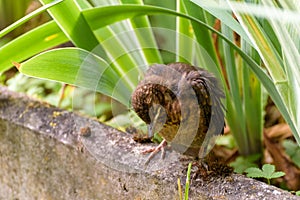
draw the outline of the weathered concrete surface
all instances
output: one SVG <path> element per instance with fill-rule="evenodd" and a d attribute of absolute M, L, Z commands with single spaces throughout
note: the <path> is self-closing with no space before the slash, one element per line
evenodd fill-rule
<path fill-rule="evenodd" d="M 0 199 L 140 199 L 178 199 L 177 178 L 180 178 L 182 183 L 184 183 L 188 159 L 174 152 L 168 152 L 164 161 L 157 159 L 152 161 L 146 169 L 143 164 L 147 158 L 139 153 L 143 149 L 149 148 L 149 145 L 142 145 L 134 142 L 129 135 L 106 126 L 92 119 L 87 118 L 48 105 L 8 91 L 0 86 Z M 211 180 L 193 180 L 190 192 L 190 199 L 300 199 L 284 191 L 279 189 L 240 175 L 233 175 L 225 177 L 216 177 Z"/>

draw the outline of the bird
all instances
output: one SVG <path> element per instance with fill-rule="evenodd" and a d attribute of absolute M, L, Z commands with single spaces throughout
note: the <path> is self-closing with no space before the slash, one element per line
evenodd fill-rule
<path fill-rule="evenodd" d="M 164 147 L 169 143 L 171 148 L 183 154 L 199 158 L 205 158 L 210 150 L 210 140 L 215 137 L 224 133 L 224 106 L 221 100 L 226 97 L 217 78 L 213 74 L 205 69 L 181 62 L 165 64 L 153 64 L 146 71 L 143 78 L 138 84 L 131 96 L 131 103 L 132 107 L 136 113 L 148 126 L 148 136 L 153 137 L 154 133 L 158 133 L 163 139 L 160 145 L 144 152 L 148 153 L 152 152 L 146 163 L 161 149 L 164 154 Z"/>

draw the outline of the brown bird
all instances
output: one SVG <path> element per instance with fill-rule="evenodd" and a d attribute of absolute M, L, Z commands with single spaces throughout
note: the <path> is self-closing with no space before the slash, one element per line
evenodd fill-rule
<path fill-rule="evenodd" d="M 164 139 L 162 143 L 154 149 L 147 162 L 151 159 L 153 155 L 164 147 L 168 141 L 173 149 L 181 153 L 200 158 L 205 157 L 211 148 L 210 140 L 216 136 L 224 133 L 224 117 L 223 106 L 221 99 L 225 97 L 216 77 L 204 69 L 198 68 L 185 63 L 171 63 L 167 65 L 155 64 L 151 66 L 146 72 L 143 79 L 138 85 L 132 95 L 131 100 L 132 107 L 140 118 L 148 124 L 149 136 L 153 136 L 157 131 Z"/>

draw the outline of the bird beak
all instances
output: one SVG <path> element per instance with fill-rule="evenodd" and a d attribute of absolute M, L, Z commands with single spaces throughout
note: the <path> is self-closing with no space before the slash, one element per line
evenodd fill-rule
<path fill-rule="evenodd" d="M 152 123 L 148 125 L 148 137 L 151 138 L 154 136 L 153 127 Z"/>
<path fill-rule="evenodd" d="M 151 112 L 155 113 L 154 114 L 154 116 L 152 115 L 153 117 L 150 116 L 151 120 L 151 122 L 148 126 L 148 135 L 151 139 L 154 135 L 154 134 L 159 132 L 163 126 L 166 121 L 166 112 L 164 108 L 160 105 L 154 105 L 152 108 L 155 110 Z"/>

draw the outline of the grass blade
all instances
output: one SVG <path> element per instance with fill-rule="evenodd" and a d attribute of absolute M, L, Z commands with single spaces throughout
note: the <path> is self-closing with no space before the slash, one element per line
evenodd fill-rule
<path fill-rule="evenodd" d="M 188 167 L 186 180 L 185 193 L 185 198 L 183 199 L 188 200 L 189 192 L 190 183 L 190 179 L 191 173 L 192 163 L 189 163 Z"/>

